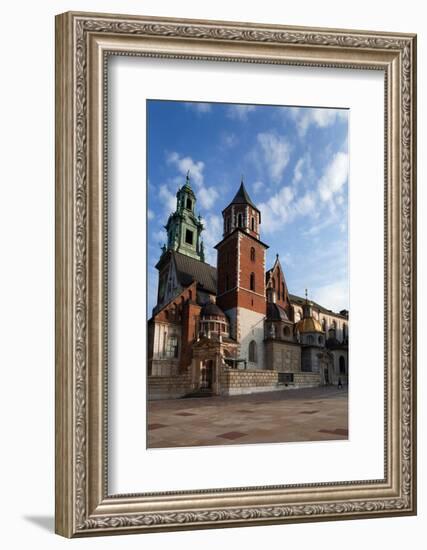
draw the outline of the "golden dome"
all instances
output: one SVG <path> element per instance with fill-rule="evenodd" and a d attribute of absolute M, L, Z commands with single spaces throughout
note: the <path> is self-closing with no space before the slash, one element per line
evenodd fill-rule
<path fill-rule="evenodd" d="M 315 319 L 311 317 L 307 318 L 304 318 L 297 322 L 296 326 L 296 330 L 300 332 L 300 333 L 315 332 L 323 332 L 320 322 Z"/>

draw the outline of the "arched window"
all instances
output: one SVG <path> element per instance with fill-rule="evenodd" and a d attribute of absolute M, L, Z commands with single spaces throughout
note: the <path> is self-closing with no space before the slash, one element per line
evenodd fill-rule
<path fill-rule="evenodd" d="M 343 327 L 343 339 L 345 340 L 348 336 L 348 331 L 347 326 L 344 322 Z"/>
<path fill-rule="evenodd" d="M 176 335 L 172 334 L 173 335 L 170 335 L 167 342 L 166 353 L 167 357 L 173 358 L 177 358 L 178 356 L 178 339 Z"/>
<path fill-rule="evenodd" d="M 257 363 L 257 345 L 255 341 L 253 339 L 249 344 L 249 362 Z"/>
<path fill-rule="evenodd" d="M 344 356 L 340 356 L 339 359 L 339 368 L 340 374 L 345 375 L 345 360 Z"/>
<path fill-rule="evenodd" d="M 192 208 L 192 200 L 189 198 L 187 198 L 186 207 L 187 209 L 191 210 Z"/>
<path fill-rule="evenodd" d="M 276 286 L 276 282 L 274 278 L 272 280 L 273 287 L 275 290 Z"/>
<path fill-rule="evenodd" d="M 251 291 L 255 291 L 255 274 L 252 272 L 250 275 L 250 289 Z"/>
<path fill-rule="evenodd" d="M 313 344 L 314 340 L 312 335 L 308 335 L 307 339 L 307 343 L 309 344 Z"/>
<path fill-rule="evenodd" d="M 282 299 L 284 302 L 285 298 L 285 286 L 283 282 L 282 283 Z"/>
<path fill-rule="evenodd" d="M 255 231 L 255 220 L 253 216 L 251 219 L 251 227 L 252 231 Z"/>
<path fill-rule="evenodd" d="M 318 340 L 319 345 L 322 345 L 323 343 L 323 339 L 321 335 L 320 337 L 319 335 Z"/>
<path fill-rule="evenodd" d="M 255 248 L 253 247 L 251 247 L 250 253 L 250 257 L 251 261 L 255 261 Z"/>
<path fill-rule="evenodd" d="M 192 292 L 190 289 L 188 295 L 190 302 L 192 299 Z"/>
<path fill-rule="evenodd" d="M 287 326 L 285 326 L 283 330 L 283 335 L 286 337 L 290 337 L 291 333 L 290 328 Z"/>
<path fill-rule="evenodd" d="M 325 333 L 326 331 L 326 320 L 324 317 L 322 320 L 322 329 Z"/>
<path fill-rule="evenodd" d="M 243 227 L 243 217 L 241 213 L 239 213 L 238 216 L 238 227 Z"/>

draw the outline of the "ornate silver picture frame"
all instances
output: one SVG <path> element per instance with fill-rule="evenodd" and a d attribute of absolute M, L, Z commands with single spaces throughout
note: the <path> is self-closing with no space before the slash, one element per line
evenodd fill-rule
<path fill-rule="evenodd" d="M 409 34 L 308 28 L 228 22 L 187 20 L 69 12 L 56 17 L 56 511 L 56 533 L 66 537 L 259 525 L 283 523 L 409 515 L 416 514 L 416 105 L 416 35 Z M 138 56 L 142 58 L 198 60 L 206 64 L 216 61 L 251 64 L 255 71 L 257 64 L 294 65 L 302 67 L 362 69 L 384 73 L 385 260 L 384 475 L 382 479 L 183 491 L 119 494 L 108 493 L 107 305 L 107 107 L 107 61 L 110 56 Z"/>

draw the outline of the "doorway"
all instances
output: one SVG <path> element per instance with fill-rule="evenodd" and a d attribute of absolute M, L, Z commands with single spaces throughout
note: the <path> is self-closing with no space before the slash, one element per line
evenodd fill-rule
<path fill-rule="evenodd" d="M 208 392 L 212 391 L 213 377 L 213 360 L 207 360 L 202 363 L 200 369 L 200 390 Z"/>

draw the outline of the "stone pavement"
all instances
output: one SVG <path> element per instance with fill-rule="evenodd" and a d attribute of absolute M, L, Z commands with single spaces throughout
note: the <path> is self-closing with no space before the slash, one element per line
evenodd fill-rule
<path fill-rule="evenodd" d="M 227 397 L 216 396 L 204 398 L 193 398 L 153 401 L 148 403 L 148 448 L 154 448 L 263 443 L 331 440 L 348 440 L 348 390 L 334 387 L 322 387 L 268 392 L 247 395 Z"/>

